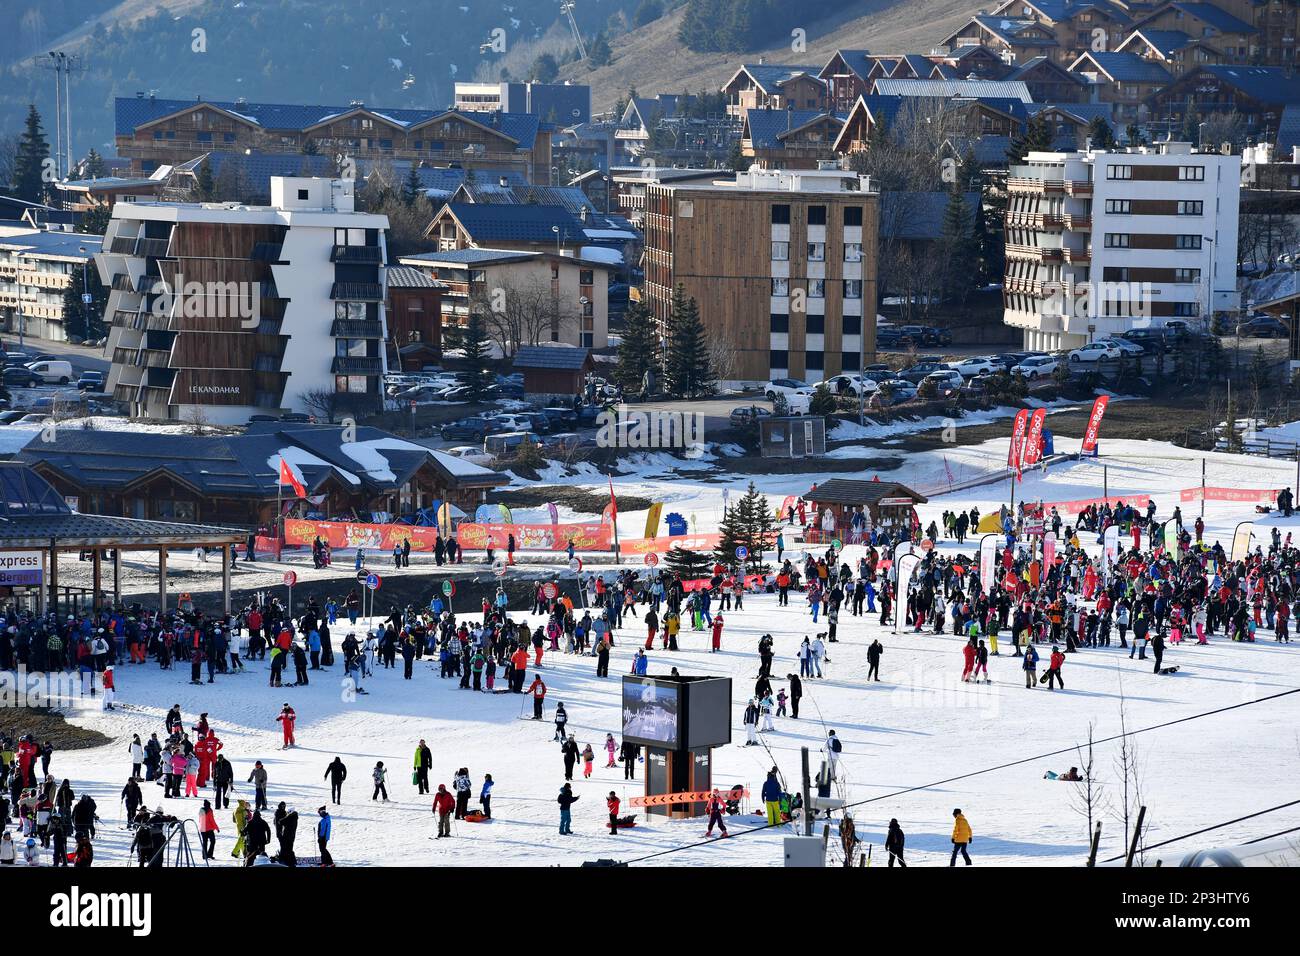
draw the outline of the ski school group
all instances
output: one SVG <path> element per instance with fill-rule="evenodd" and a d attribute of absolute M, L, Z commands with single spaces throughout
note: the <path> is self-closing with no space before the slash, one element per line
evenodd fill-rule
<path fill-rule="evenodd" d="M 852 568 L 837 550 L 778 557 L 779 566 L 757 578 L 718 562 L 704 586 L 689 585 L 667 570 L 631 569 L 585 575 L 580 607 L 553 582 L 536 584 L 527 610 L 546 623 L 533 627 L 511 613 L 504 588 L 482 601 L 479 620 L 464 621 L 436 593 L 426 608 L 394 608 L 384 621 L 358 625 L 355 600 L 310 602 L 296 619 L 273 599 L 219 619 L 180 609 L 159 613 L 135 605 L 59 619 L 8 607 L 0 637 L 0 668 L 78 672 L 109 707 L 133 668 L 189 660 L 191 682 L 202 687 L 265 660 L 271 687 L 295 687 L 335 664 L 334 635 L 340 631 L 343 669 L 359 694 L 378 669 L 402 668 L 403 679 L 414 679 L 414 662 L 425 661 L 464 690 L 518 694 L 534 720 L 543 719 L 547 687 L 542 677 L 547 653 L 594 657 L 596 677 L 607 679 L 618 632 L 643 625 L 645 638 L 632 638 L 628 672 L 647 674 L 650 650 L 676 651 L 683 626 L 704 633 L 709 650 L 721 649 L 725 615 L 744 611 L 746 599 L 769 593 L 781 607 L 800 593 L 817 632 L 797 646 L 798 674 L 787 674 L 788 687 L 773 688 L 774 639 L 765 634 L 758 643 L 759 673 L 743 717 L 749 743 L 776 729 L 772 716 L 798 719 L 803 680 L 822 678 L 843 617 L 874 615 L 897 632 L 952 634 L 959 639 L 962 681 L 990 680 L 990 660 L 1010 652 L 1029 687 L 1065 688 L 1068 654 L 1115 649 L 1165 675 L 1179 670 L 1169 656 L 1223 634 L 1235 641 L 1290 640 L 1290 618 L 1300 611 L 1300 551 L 1275 529 L 1268 545 L 1230 559 L 1219 542 L 1207 543 L 1201 519 L 1185 529 L 1178 509 L 1162 523 L 1152 501 L 1143 512 L 1122 503 L 1089 506 L 1070 527 L 1055 510 L 1022 503 L 1000 509 L 992 562 L 936 545 L 980 526 L 979 512 L 945 513 L 942 524 L 913 522 L 912 539 L 886 552 L 870 546 Z M 271 782 L 261 761 L 235 771 L 207 712 L 188 728 L 177 704 L 167 713 L 162 731 L 135 735 L 128 746 L 131 771 L 121 795 L 140 866 L 159 865 L 176 816 L 149 808 L 149 782 L 162 786 L 164 798 L 201 800 L 196 820 L 203 854 L 211 857 L 236 785 L 252 785 L 251 799 L 237 798 L 229 822 L 241 861 L 329 865 L 333 820 L 325 804 L 315 812 L 316 856 L 299 858 L 294 848 L 298 813 L 281 800 L 268 821 Z M 69 779 L 57 785 L 49 767 L 53 748 L 17 726 L 0 735 L 0 863 L 91 865 L 98 818 L 90 796 L 77 799 Z M 570 833 L 575 796 L 569 788 L 577 762 L 590 778 L 597 749 L 607 752 L 606 769 L 623 763 L 624 779 L 633 779 L 640 749 L 609 734 L 595 748 L 566 733 L 567 713 L 560 703 L 554 715 L 566 783 L 557 798 L 561 833 Z M 431 795 L 438 838 L 452 836 L 452 821 L 490 820 L 493 779 L 485 775 L 476 812 L 467 807 L 474 784 L 465 766 Z M 412 785 L 428 795 L 433 754 L 420 740 L 412 763 Z M 296 713 L 287 700 L 277 714 L 286 748 L 295 746 Z M 337 757 L 323 772 L 338 806 L 347 769 Z M 868 680 L 880 680 L 885 647 L 877 637 L 867 649 Z M 613 790 L 606 802 L 610 836 L 626 823 Z M 375 800 L 387 799 L 387 769 L 379 762 L 371 771 Z M 832 733 L 823 750 L 833 769 L 842 747 Z M 1082 540 L 1095 534 L 1102 554 L 1091 557 Z M 1040 558 L 1037 540 L 1053 542 Z M 291 660 L 295 680 L 284 680 Z"/>

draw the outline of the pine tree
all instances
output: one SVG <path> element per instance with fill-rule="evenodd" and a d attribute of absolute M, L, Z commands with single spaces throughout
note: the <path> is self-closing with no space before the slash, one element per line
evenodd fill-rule
<path fill-rule="evenodd" d="M 491 381 L 491 376 L 488 366 L 491 354 L 491 342 L 481 313 L 474 311 L 470 315 L 466 325 L 461 332 L 459 346 L 463 352 L 466 365 L 463 382 L 469 391 L 469 397 L 473 402 L 481 398 Z"/>
<path fill-rule="evenodd" d="M 618 350 L 618 363 L 614 374 L 617 382 L 628 392 L 643 390 L 650 392 L 656 391 L 662 373 L 660 359 L 661 354 L 658 328 L 654 316 L 641 302 L 631 302 L 625 313 L 623 334 Z M 647 372 L 652 379 L 646 383 Z"/>
<path fill-rule="evenodd" d="M 1114 148 L 1115 144 L 1113 132 L 1110 125 L 1103 116 L 1095 116 L 1088 126 L 1087 137 L 1095 149 L 1109 150 Z"/>
<path fill-rule="evenodd" d="M 413 207 L 416 201 L 423 193 L 421 181 L 416 164 L 413 162 L 401 189 L 401 202 L 409 208 Z"/>
<path fill-rule="evenodd" d="M 101 155 L 92 147 L 88 152 L 85 162 L 84 173 L 85 177 L 91 179 L 96 179 L 103 178 L 106 174 L 106 165 Z"/>
<path fill-rule="evenodd" d="M 747 517 L 744 513 L 743 498 L 734 504 L 724 507 L 724 513 L 719 525 L 719 542 L 715 550 L 715 559 L 729 566 L 738 560 L 737 549 L 744 546 L 747 539 L 746 527 Z"/>
<path fill-rule="evenodd" d="M 713 376 L 704 327 L 695 300 L 686 298 L 684 289 L 680 284 L 674 293 L 668 328 L 667 352 L 664 365 L 665 387 L 670 393 L 688 398 L 709 394 L 713 384 Z"/>
<path fill-rule="evenodd" d="M 1031 120 L 1019 135 L 1013 137 L 1007 152 L 1009 164 L 1014 165 L 1023 163 L 1028 153 L 1036 151 L 1050 151 L 1053 140 L 1052 128 L 1041 115 Z"/>
<path fill-rule="evenodd" d="M 666 552 L 663 563 L 666 569 L 683 580 L 699 579 L 708 575 L 712 566 L 712 562 L 709 556 L 703 553 L 680 547 L 673 547 Z"/>
<path fill-rule="evenodd" d="M 595 38 L 588 51 L 588 59 L 591 66 L 596 67 L 608 65 L 612 59 L 612 51 L 606 33 L 602 31 Z"/>
<path fill-rule="evenodd" d="M 726 509 L 719 527 L 720 541 L 715 553 L 718 560 L 726 564 L 738 562 L 737 549 L 744 548 L 747 554 L 742 564 L 751 571 L 757 571 L 762 565 L 763 553 L 773 545 L 777 532 L 777 525 L 768 500 L 751 481 L 743 497 Z"/>
<path fill-rule="evenodd" d="M 21 200 L 41 204 L 46 201 L 47 187 L 45 176 L 45 165 L 50 156 L 49 145 L 42 128 L 40 115 L 33 104 L 29 108 L 24 131 L 20 138 L 14 164 L 14 195 Z"/>
<path fill-rule="evenodd" d="M 216 188 L 210 158 L 206 155 L 196 171 L 195 192 L 199 202 L 209 202 L 214 200 Z"/>
<path fill-rule="evenodd" d="M 76 226 L 76 231 L 80 233 L 103 236 L 105 234 L 112 217 L 111 207 L 106 203 L 101 202 L 95 204 L 91 209 L 84 213 Z"/>
<path fill-rule="evenodd" d="M 979 251 L 974 241 L 971 226 L 971 215 L 962 193 L 956 188 L 949 192 L 941 227 L 940 246 L 943 260 L 942 293 L 943 299 L 954 299 L 963 304 L 979 275 Z"/>
<path fill-rule="evenodd" d="M 84 269 L 74 268 L 70 277 L 71 281 L 64 293 L 63 309 L 65 333 L 70 336 L 78 336 L 83 340 L 97 339 L 105 334 L 103 318 L 107 303 L 107 291 L 99 279 L 97 271 L 92 263 Z M 82 295 L 88 292 L 93 300 L 88 304 L 82 301 Z M 87 280 L 83 285 L 83 273 Z"/>

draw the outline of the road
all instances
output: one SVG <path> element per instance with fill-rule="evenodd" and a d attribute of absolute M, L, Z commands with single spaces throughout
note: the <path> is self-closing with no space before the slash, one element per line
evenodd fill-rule
<path fill-rule="evenodd" d="M 25 335 L 22 350 L 34 355 L 46 353 L 69 360 L 78 376 L 83 370 L 100 371 L 107 374 L 111 363 L 102 349 L 93 349 L 64 342 L 57 342 Z M 4 350 L 18 351 L 18 336 L 9 332 L 4 339 Z"/>

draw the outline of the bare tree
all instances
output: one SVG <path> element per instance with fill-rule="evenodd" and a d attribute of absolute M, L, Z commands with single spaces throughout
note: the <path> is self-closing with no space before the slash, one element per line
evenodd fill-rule
<path fill-rule="evenodd" d="M 1134 739 L 1127 729 L 1127 706 L 1121 676 L 1120 683 L 1120 719 L 1121 735 L 1118 748 L 1113 759 L 1115 771 L 1119 781 L 1118 803 L 1114 808 L 1114 814 L 1122 826 L 1123 848 L 1127 850 L 1131 837 L 1132 828 L 1136 821 L 1137 809 L 1141 804 L 1141 765 L 1138 748 Z"/>
<path fill-rule="evenodd" d="M 1095 824 L 1103 813 L 1109 808 L 1111 800 L 1102 788 L 1096 772 L 1094 748 L 1094 724 L 1090 721 L 1088 725 L 1088 732 L 1086 748 L 1076 748 L 1080 761 L 1079 769 L 1080 779 L 1079 786 L 1069 794 L 1072 809 L 1086 820 L 1088 841 L 1092 840 Z"/>
<path fill-rule="evenodd" d="M 0 187 L 8 188 L 14 181 L 16 160 L 19 138 L 17 134 L 0 135 Z"/>
<path fill-rule="evenodd" d="M 470 309 L 483 315 L 489 334 L 500 349 L 503 357 L 510 358 L 520 346 L 538 345 L 550 341 L 578 341 L 580 313 L 576 306 L 560 299 L 553 290 L 551 284 L 539 278 L 527 279 L 486 287 L 471 296 Z"/>
<path fill-rule="evenodd" d="M 299 400 L 306 409 L 317 418 L 332 423 L 338 410 L 339 398 L 338 393 L 327 389 L 305 391 L 299 395 Z"/>

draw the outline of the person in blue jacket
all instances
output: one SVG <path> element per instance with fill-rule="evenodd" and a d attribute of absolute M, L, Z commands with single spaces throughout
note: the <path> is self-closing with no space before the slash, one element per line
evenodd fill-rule
<path fill-rule="evenodd" d="M 484 780 L 481 787 L 479 801 L 482 809 L 483 815 L 486 819 L 491 819 L 491 793 L 494 783 L 491 774 L 485 774 Z"/>
<path fill-rule="evenodd" d="M 1022 665 L 1025 673 L 1026 687 L 1031 689 L 1035 686 L 1036 680 L 1036 668 L 1038 660 L 1038 654 L 1032 644 L 1027 644 L 1025 650 Z"/>
<path fill-rule="evenodd" d="M 761 791 L 761 795 L 766 808 L 768 825 L 774 826 L 780 823 L 780 812 L 781 788 L 774 772 L 769 771 Z"/>
<path fill-rule="evenodd" d="M 327 847 L 332 831 L 332 823 L 331 818 L 325 806 L 321 806 L 318 810 L 319 820 L 317 827 L 317 839 L 320 855 L 320 866 L 334 866 L 333 861 Z"/>

